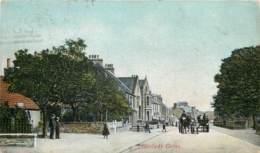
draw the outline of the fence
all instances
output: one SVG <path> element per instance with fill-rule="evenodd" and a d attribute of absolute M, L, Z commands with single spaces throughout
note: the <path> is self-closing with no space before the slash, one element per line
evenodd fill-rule
<path fill-rule="evenodd" d="M 30 133 L 32 132 L 32 128 L 31 124 L 27 123 L 29 122 L 24 120 L 18 119 L 0 119 L 0 133 Z"/>
<path fill-rule="evenodd" d="M 247 121 L 245 120 L 236 120 L 232 121 L 215 121 L 212 123 L 216 126 L 223 127 L 231 129 L 245 129 L 247 126 Z"/>

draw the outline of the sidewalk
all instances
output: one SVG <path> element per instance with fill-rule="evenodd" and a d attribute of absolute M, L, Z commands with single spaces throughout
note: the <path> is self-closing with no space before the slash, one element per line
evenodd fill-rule
<path fill-rule="evenodd" d="M 232 129 L 234 130 L 219 127 L 213 126 L 211 126 L 213 129 L 219 132 L 235 137 L 248 142 L 255 145 L 260 146 L 260 135 L 258 135 L 254 132 L 256 131 L 252 129 L 242 129 L 236 130 Z"/>
<path fill-rule="evenodd" d="M 104 139 L 102 135 L 86 134 L 74 134 L 62 133 L 61 136 L 62 139 L 55 140 L 45 139 L 37 139 L 37 148 L 15 147 L 4 147 L 0 148 L 0 152 L 7 153 L 64 153 L 86 153 L 91 151 L 91 153 L 118 153 L 122 152 L 135 145 L 145 141 L 153 138 L 159 135 L 163 134 L 161 127 L 160 129 L 155 129 L 151 131 L 151 133 L 138 132 L 126 131 L 115 133 L 112 131 L 110 131 L 111 134 L 108 139 Z M 168 126 L 167 130 L 171 130 L 173 128 Z"/>

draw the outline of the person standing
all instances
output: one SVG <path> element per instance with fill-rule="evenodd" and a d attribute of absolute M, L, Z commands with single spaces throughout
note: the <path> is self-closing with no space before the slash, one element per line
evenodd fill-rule
<path fill-rule="evenodd" d="M 145 127 L 145 132 L 147 132 L 151 133 L 150 129 L 149 124 L 147 121 Z"/>
<path fill-rule="evenodd" d="M 162 132 L 166 132 L 166 125 L 164 121 L 163 126 L 163 128 Z"/>
<path fill-rule="evenodd" d="M 110 134 L 109 131 L 108 127 L 106 123 L 104 123 L 104 125 L 102 133 L 104 137 L 104 139 L 108 139 L 108 135 Z"/>
<path fill-rule="evenodd" d="M 55 135 L 56 139 L 60 139 L 60 121 L 59 117 L 56 117 L 56 121 L 55 119 L 56 123 L 55 121 L 56 126 L 55 129 Z"/>
<path fill-rule="evenodd" d="M 55 127 L 56 127 L 55 114 L 52 114 L 52 115 L 49 122 L 50 132 L 50 139 L 54 139 Z"/>

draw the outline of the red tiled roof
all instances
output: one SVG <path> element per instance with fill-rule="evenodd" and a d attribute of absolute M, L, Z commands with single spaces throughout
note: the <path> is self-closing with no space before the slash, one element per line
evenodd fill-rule
<path fill-rule="evenodd" d="M 7 104 L 8 106 L 13 108 L 17 106 L 17 103 L 23 103 L 25 109 L 32 110 L 39 110 L 39 106 L 32 100 L 29 98 L 17 93 L 10 93 L 8 90 L 8 86 L 9 86 L 5 81 L 4 83 L 3 78 L 4 77 L 0 76 L 0 104 Z"/>

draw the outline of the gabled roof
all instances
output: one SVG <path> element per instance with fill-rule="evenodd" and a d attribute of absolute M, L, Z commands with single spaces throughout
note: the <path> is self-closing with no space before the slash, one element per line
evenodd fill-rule
<path fill-rule="evenodd" d="M 8 87 L 9 85 L 5 82 L 3 80 L 3 76 L 0 76 L 0 104 L 5 105 L 9 106 L 7 107 L 16 108 L 19 103 L 23 103 L 23 107 L 24 109 L 33 110 L 39 110 L 39 106 L 32 100 L 29 98 L 17 93 L 11 93 L 8 91 Z"/>
<path fill-rule="evenodd" d="M 114 76 L 114 74 L 109 71 L 106 71 L 107 75 L 108 73 L 110 77 L 115 81 L 116 81 L 120 89 L 121 89 L 125 92 L 131 94 L 132 94 L 132 90 L 127 87 L 121 80 Z"/>
<path fill-rule="evenodd" d="M 119 77 L 119 80 L 122 82 L 132 91 L 134 90 L 135 84 L 134 85 L 135 81 L 133 77 Z"/>
<path fill-rule="evenodd" d="M 145 80 L 139 80 L 140 89 L 141 87 L 142 89 L 145 83 Z"/>
<path fill-rule="evenodd" d="M 119 77 L 119 80 L 125 84 L 132 92 L 132 94 L 134 94 L 137 83 L 139 83 L 138 80 L 138 76 L 133 76 L 131 77 Z"/>

